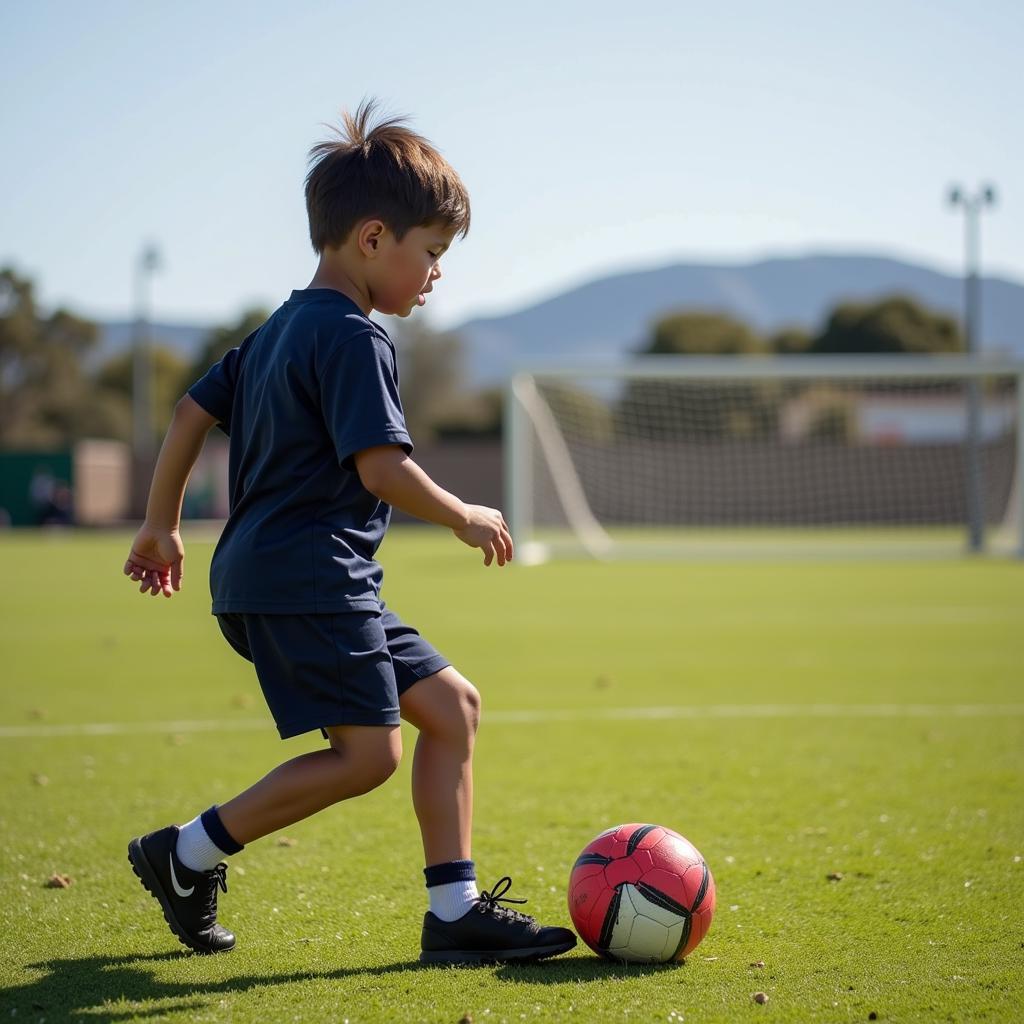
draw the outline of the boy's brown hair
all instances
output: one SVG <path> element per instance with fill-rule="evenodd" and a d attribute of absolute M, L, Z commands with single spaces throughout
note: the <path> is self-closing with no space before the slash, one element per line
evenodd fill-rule
<path fill-rule="evenodd" d="M 370 98 L 360 104 L 354 115 L 342 111 L 343 130 L 334 129 L 337 138 L 318 143 L 308 152 L 311 164 L 304 183 L 311 242 L 316 253 L 342 245 L 357 223 L 368 218 L 379 218 L 399 240 L 412 228 L 440 221 L 464 237 L 469 230 L 470 210 L 468 193 L 456 172 L 426 139 L 410 130 L 403 118 L 380 119 L 371 127 L 377 104 Z"/>

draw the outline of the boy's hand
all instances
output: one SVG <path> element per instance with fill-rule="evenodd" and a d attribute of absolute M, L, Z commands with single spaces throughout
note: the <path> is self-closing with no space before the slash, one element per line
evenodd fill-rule
<path fill-rule="evenodd" d="M 513 558 L 513 544 L 509 529 L 500 511 L 482 506 L 470 505 L 466 506 L 470 521 L 468 525 L 454 530 L 456 537 L 469 546 L 482 549 L 484 553 L 484 565 L 489 566 L 496 558 L 498 566 L 503 566 Z"/>
<path fill-rule="evenodd" d="M 184 548 L 178 530 L 156 529 L 144 524 L 134 539 L 129 557 L 124 566 L 124 574 L 141 583 L 140 592 L 155 596 L 161 592 L 168 598 L 172 596 L 172 592 L 180 590 L 183 577 Z"/>

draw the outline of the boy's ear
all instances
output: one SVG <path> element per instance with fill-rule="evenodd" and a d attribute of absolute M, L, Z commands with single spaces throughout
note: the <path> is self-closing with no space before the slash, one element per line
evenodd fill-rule
<path fill-rule="evenodd" d="M 357 232 L 357 240 L 361 253 L 368 258 L 375 258 L 379 253 L 386 227 L 382 221 L 375 219 L 371 219 L 360 223 Z"/>

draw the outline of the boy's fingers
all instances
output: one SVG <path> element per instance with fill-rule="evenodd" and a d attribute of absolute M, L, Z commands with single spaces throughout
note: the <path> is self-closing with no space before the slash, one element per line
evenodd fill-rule
<path fill-rule="evenodd" d="M 166 568 L 166 563 L 161 563 L 143 556 L 140 556 L 133 550 L 125 564 L 124 571 L 126 575 L 142 574 L 153 571 L 160 571 Z"/>
<path fill-rule="evenodd" d="M 124 570 L 124 574 L 129 576 L 137 582 L 144 576 L 146 571 L 142 566 L 130 560 L 125 565 Z"/>

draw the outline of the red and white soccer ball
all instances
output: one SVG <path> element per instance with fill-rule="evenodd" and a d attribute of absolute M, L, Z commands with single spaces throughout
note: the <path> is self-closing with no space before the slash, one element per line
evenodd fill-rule
<path fill-rule="evenodd" d="M 713 877 L 700 853 L 682 835 L 662 826 L 643 824 L 623 824 L 600 833 L 581 853 L 572 869 L 568 894 L 570 914 L 578 934 L 593 951 L 606 958 L 628 962 L 651 963 L 679 961 L 693 951 L 709 931 L 715 906 L 715 887 Z"/>

